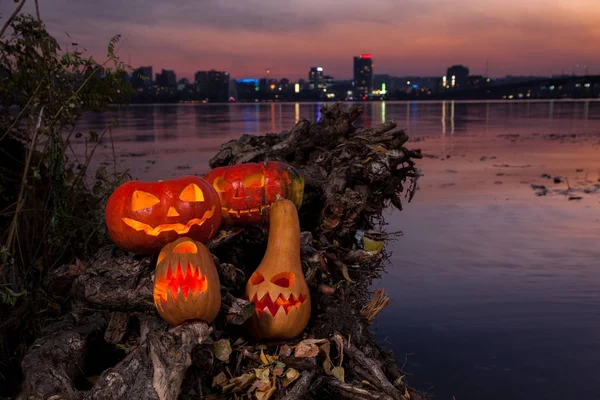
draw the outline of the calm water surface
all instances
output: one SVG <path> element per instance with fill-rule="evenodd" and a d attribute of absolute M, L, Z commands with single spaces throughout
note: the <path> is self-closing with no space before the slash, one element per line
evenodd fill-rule
<path fill-rule="evenodd" d="M 441 399 L 600 399 L 600 245 L 600 193 L 580 193 L 583 199 L 571 201 L 561 193 L 537 197 L 530 184 L 544 184 L 552 191 L 593 185 L 600 180 L 600 101 L 532 102 L 447 102 L 430 103 L 404 102 L 368 103 L 358 125 L 368 126 L 394 118 L 410 135 L 409 147 L 422 149 L 427 156 L 418 163 L 423 173 L 416 198 L 401 211 L 388 210 L 386 214 L 390 230 L 402 230 L 405 235 L 392 244 L 393 254 L 386 277 L 372 286 L 384 288 L 394 302 L 382 312 L 373 328 L 382 344 L 394 351 L 401 364 L 407 358 L 405 369 L 415 375 L 409 382 Z M 264 104 L 135 106 L 103 115 L 89 115 L 79 128 L 101 130 L 115 116 L 121 124 L 112 131 L 119 167 L 131 168 L 132 174 L 141 179 L 166 179 L 184 173 L 203 173 L 221 143 L 239 137 L 242 133 L 259 134 L 290 129 L 299 118 L 319 119 L 319 104 Z M 98 150 L 100 160 L 109 158 L 113 150 L 108 145 Z M 544 173 L 561 177 L 560 183 L 540 177 Z M 76 152 L 84 148 L 75 144 Z"/>

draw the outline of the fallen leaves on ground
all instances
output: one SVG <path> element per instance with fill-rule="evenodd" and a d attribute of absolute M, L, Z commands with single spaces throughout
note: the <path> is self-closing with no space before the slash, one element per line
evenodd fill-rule
<path fill-rule="evenodd" d="M 215 342 L 214 341 L 215 356 L 220 360 L 226 363 L 229 363 L 229 358 L 232 352 L 232 350 L 229 339 L 222 339 Z"/>

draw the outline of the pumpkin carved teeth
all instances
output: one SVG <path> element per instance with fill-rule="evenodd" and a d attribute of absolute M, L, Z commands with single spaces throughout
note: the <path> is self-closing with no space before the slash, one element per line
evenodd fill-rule
<path fill-rule="evenodd" d="M 268 210 L 271 208 L 271 204 L 267 204 L 269 205 L 261 205 L 260 208 L 258 207 L 240 210 L 230 209 L 226 207 L 222 207 L 222 211 L 229 214 L 230 216 L 234 217 L 239 218 L 245 215 L 260 214 L 262 214 L 264 210 Z"/>
<path fill-rule="evenodd" d="M 254 295 L 251 300 L 255 304 L 256 314 L 260 317 L 263 312 L 269 312 L 272 316 L 276 315 L 280 308 L 284 309 L 285 314 L 289 314 L 292 308 L 295 307 L 299 309 L 302 304 L 306 302 L 307 296 L 301 294 L 297 297 L 293 294 L 288 295 L 290 296 L 286 300 L 284 294 L 281 294 L 273 301 L 267 292 L 260 300 L 257 294 Z"/>
<path fill-rule="evenodd" d="M 158 236 L 160 233 L 168 231 L 174 231 L 179 234 L 187 234 L 193 226 L 197 225 L 200 226 L 207 220 L 213 217 L 215 210 L 215 205 L 210 210 L 206 211 L 201 218 L 195 218 L 189 221 L 185 224 L 179 223 L 161 224 L 155 227 L 135 220 L 130 218 L 124 217 L 122 219 L 125 224 L 138 231 L 144 231 L 147 235 L 154 236 Z"/>
<path fill-rule="evenodd" d="M 208 283 L 205 276 L 201 275 L 200 269 L 194 266 L 190 263 L 186 266 L 185 270 L 179 262 L 175 265 L 168 264 L 165 275 L 159 278 L 155 284 L 155 293 L 165 304 L 169 299 L 170 294 L 171 300 L 175 299 L 181 294 L 186 301 L 191 293 L 194 297 L 200 292 L 205 293 L 208 287 Z"/>

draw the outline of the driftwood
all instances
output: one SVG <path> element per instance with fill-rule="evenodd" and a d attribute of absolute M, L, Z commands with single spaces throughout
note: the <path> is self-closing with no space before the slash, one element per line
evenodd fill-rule
<path fill-rule="evenodd" d="M 392 121 L 370 128 L 356 128 L 352 123 L 361 115 L 361 109 L 354 106 L 345 111 L 340 103 L 322 108 L 322 119 L 317 124 L 301 119 L 290 132 L 260 136 L 243 135 L 238 139 L 224 144 L 210 163 L 211 167 L 267 160 L 279 160 L 295 166 L 305 178 L 305 196 L 300 212 L 302 265 L 310 288 L 313 308 L 310 322 L 303 334 L 289 342 L 261 343 L 248 336 L 242 324 L 254 313 L 254 304 L 241 298 L 246 280 L 261 261 L 266 245 L 267 232 L 258 227 L 224 229 L 207 245 L 215 258 L 222 287 L 222 311 L 210 326 L 198 321 L 170 329 L 155 311 L 152 295 L 155 258 L 128 254 L 111 245 L 101 249 L 94 259 L 59 268 L 48 279 L 48 293 L 70 306 L 68 314 L 50 328 L 32 345 L 22 363 L 25 379 L 20 399 L 59 397 L 69 399 L 141 398 L 147 399 L 232 398 L 246 393 L 251 398 L 298 399 L 302 398 L 419 399 L 421 395 L 406 385 L 405 376 L 392 356 L 377 345 L 367 326 L 389 302 L 382 292 L 371 301 L 368 285 L 382 272 L 387 256 L 384 245 L 394 234 L 381 231 L 382 210 L 390 204 L 401 209 L 403 198 L 411 199 L 415 192 L 418 175 L 414 160 L 421 157 L 420 152 L 406 149 L 407 135 Z"/>

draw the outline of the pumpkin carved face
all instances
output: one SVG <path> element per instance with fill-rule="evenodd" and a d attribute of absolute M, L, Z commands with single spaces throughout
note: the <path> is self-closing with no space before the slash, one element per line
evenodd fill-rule
<path fill-rule="evenodd" d="M 219 312 L 221 303 L 220 284 L 218 274 L 212 257 L 207 247 L 200 243 L 185 237 L 177 240 L 165 246 L 159 254 L 155 274 L 153 298 L 155 305 L 161 317 L 174 326 L 178 325 L 187 320 L 201 320 L 211 323 Z"/>
<path fill-rule="evenodd" d="M 311 312 L 311 306 L 309 290 L 304 275 L 300 261 L 300 229 L 296 207 L 292 202 L 286 199 L 276 201 L 271 210 L 271 217 L 269 235 L 266 253 L 260 264 L 247 283 L 245 290 L 245 298 L 255 303 L 255 313 L 247 322 L 248 328 L 253 335 L 259 338 L 272 339 L 290 339 L 301 333 L 307 325 Z"/>
<path fill-rule="evenodd" d="M 219 195 L 223 220 L 225 224 L 234 225 L 268 223 L 271 205 L 276 201 L 277 196 L 290 199 L 299 209 L 302 203 L 304 191 L 304 179 L 292 166 L 276 161 L 267 161 L 259 163 L 248 163 L 216 168 L 207 173 L 204 178 L 210 182 Z"/>
<path fill-rule="evenodd" d="M 120 247 L 128 251 L 144 254 L 154 254 L 167 244 L 181 237 L 186 236 L 201 242 L 209 241 L 217 232 L 221 224 L 220 202 L 217 194 L 208 182 L 198 176 L 186 176 L 177 179 L 153 182 L 130 181 L 118 187 L 112 194 L 108 201 L 105 215 L 107 227 L 112 240 Z"/>

